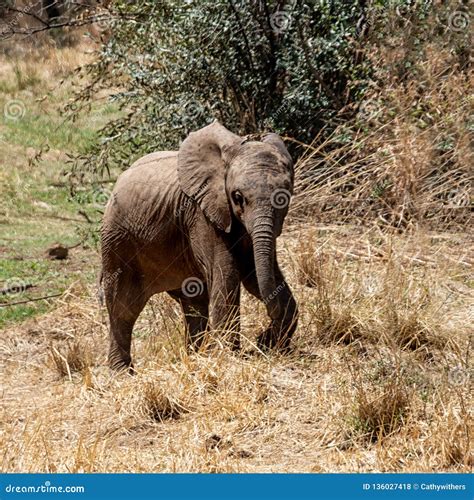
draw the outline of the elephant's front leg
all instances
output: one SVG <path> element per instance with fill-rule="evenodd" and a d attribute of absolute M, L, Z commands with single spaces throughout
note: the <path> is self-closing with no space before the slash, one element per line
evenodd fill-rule
<path fill-rule="evenodd" d="M 224 334 L 224 338 L 230 345 L 233 351 L 238 351 L 240 348 L 240 278 L 230 255 L 225 259 L 214 263 L 208 285 L 209 286 L 210 300 L 209 306 L 210 324 L 211 329 Z"/>

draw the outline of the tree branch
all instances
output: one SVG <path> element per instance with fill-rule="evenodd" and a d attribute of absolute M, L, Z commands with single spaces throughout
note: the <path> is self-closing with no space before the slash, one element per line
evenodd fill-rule
<path fill-rule="evenodd" d="M 241 30 L 245 45 L 247 50 L 249 63 L 250 63 L 250 67 L 254 70 L 254 66 L 249 42 L 237 10 L 234 5 L 232 0 L 228 0 L 237 22 Z"/>
<path fill-rule="evenodd" d="M 0 307 L 6 307 L 24 304 L 31 302 L 39 301 L 42 300 L 46 300 L 50 298 L 58 297 L 63 295 L 63 292 L 55 294 L 34 298 L 21 301 L 14 302 L 2 304 L 0 304 Z"/>

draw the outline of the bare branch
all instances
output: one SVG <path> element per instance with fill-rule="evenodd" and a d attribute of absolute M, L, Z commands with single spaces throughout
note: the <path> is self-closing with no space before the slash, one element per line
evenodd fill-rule
<path fill-rule="evenodd" d="M 21 301 L 14 302 L 2 304 L 0 304 L 0 307 L 6 307 L 24 304 L 37 301 L 50 299 L 51 298 L 58 297 L 63 295 L 63 292 L 59 293 L 58 293 L 50 295 L 34 298 Z"/>

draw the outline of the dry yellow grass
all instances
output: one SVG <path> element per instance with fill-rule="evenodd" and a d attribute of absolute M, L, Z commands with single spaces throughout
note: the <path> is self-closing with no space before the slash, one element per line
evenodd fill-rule
<path fill-rule="evenodd" d="M 154 297 L 140 318 L 135 331 L 134 348 L 137 376 L 115 375 L 105 366 L 107 343 L 106 313 L 96 303 L 94 288 L 73 287 L 61 298 L 55 311 L 6 329 L 0 339 L 1 388 L 1 467 L 3 471 L 30 472 L 126 471 L 141 472 L 189 472 L 468 471 L 472 466 L 472 364 L 472 252 L 467 235 L 424 233 L 389 235 L 375 228 L 300 225 L 289 228 L 279 244 L 283 266 L 300 304 L 301 318 L 291 355 L 235 355 L 218 346 L 206 354 L 185 355 L 180 313 L 165 295 Z M 243 302 L 243 332 L 247 350 L 267 320 L 263 307 L 245 295 Z"/>
<path fill-rule="evenodd" d="M 472 124 L 474 71 L 472 65 L 461 68 L 455 51 L 429 40 L 424 42 L 414 63 L 416 78 L 400 77 L 399 70 L 409 56 L 412 41 L 408 35 L 374 47 L 367 56 L 372 61 L 376 79 L 358 108 L 357 117 L 340 125 L 328 138 L 316 137 L 299 163 L 296 173 L 296 195 L 291 215 L 296 220 L 306 220 L 308 216 L 317 217 L 317 221 L 357 223 L 361 220 L 376 220 L 381 224 L 403 228 L 421 225 L 437 229 L 458 227 L 463 228 L 472 222 L 473 197 L 472 192 L 474 153 L 472 146 Z"/>
<path fill-rule="evenodd" d="M 0 68 L 2 75 L 2 85 L 10 86 L 18 91 L 26 89 L 37 83 L 49 83 L 48 88 L 57 90 L 62 79 L 70 76 L 71 72 L 79 66 L 91 61 L 94 48 L 92 41 L 84 39 L 81 46 L 64 47 L 59 49 L 53 45 L 32 45 L 10 44 L 9 47 L 15 46 L 15 53 L 0 58 Z M 1 40 L 0 50 L 8 43 Z"/>

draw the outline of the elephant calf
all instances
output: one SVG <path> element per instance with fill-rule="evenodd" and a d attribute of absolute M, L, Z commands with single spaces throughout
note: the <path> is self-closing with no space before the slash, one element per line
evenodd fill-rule
<path fill-rule="evenodd" d="M 268 134 L 260 141 L 243 139 L 216 122 L 186 137 L 178 152 L 152 153 L 140 159 L 119 177 L 105 211 L 101 235 L 102 247 L 102 269 L 101 282 L 110 320 L 110 340 L 109 363 L 114 369 L 131 368 L 131 337 L 134 323 L 150 297 L 159 292 L 166 292 L 180 303 L 185 317 L 188 348 L 198 349 L 208 327 L 226 332 L 233 348 L 237 350 L 240 346 L 239 326 L 240 288 L 241 283 L 251 294 L 264 303 L 271 320 L 269 327 L 257 339 L 259 347 L 287 349 L 297 323 L 297 305 L 277 263 L 276 254 L 276 238 L 280 235 L 292 192 L 294 175 L 292 160 L 279 135 Z"/>

